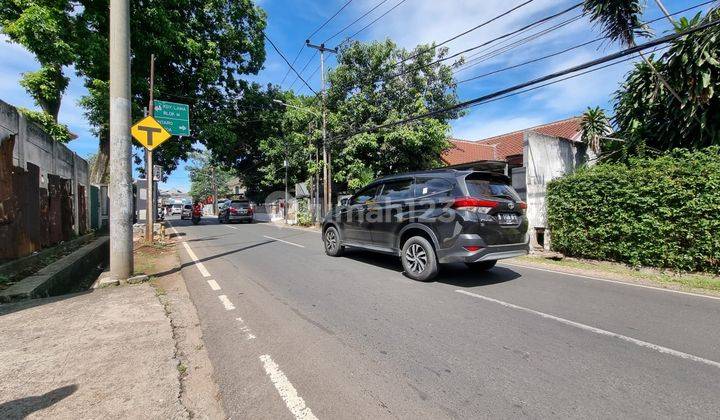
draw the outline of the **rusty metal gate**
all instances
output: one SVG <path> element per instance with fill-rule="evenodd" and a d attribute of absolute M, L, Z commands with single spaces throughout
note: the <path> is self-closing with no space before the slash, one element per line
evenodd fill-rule
<path fill-rule="evenodd" d="M 73 208 L 70 181 L 54 175 L 48 175 L 48 189 L 40 188 L 40 168 L 32 163 L 27 163 L 27 169 L 14 166 L 12 159 L 15 138 L 14 136 L 0 143 L 0 260 L 7 260 L 24 256 L 48 246 L 71 239 L 73 232 Z"/>

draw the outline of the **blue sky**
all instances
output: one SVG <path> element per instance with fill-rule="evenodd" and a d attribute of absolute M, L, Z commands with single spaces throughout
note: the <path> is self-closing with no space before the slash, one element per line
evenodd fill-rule
<path fill-rule="evenodd" d="M 537 125 L 580 114 L 589 106 L 609 107 L 611 96 L 632 64 L 628 62 L 525 94 L 473 108 L 466 116 L 452 123 L 454 137 L 473 140 Z M 387 0 L 372 13 L 328 43 L 333 47 L 346 36 L 357 31 L 400 2 L 399 6 L 358 35 L 356 39 L 364 41 L 392 39 L 402 47 L 412 48 L 419 43 L 445 40 L 523 2 L 519 0 L 404 0 Z M 261 0 L 255 2 L 266 10 L 268 17 L 268 35 L 291 62 L 305 40 L 317 27 L 345 4 L 347 0 Z M 599 32 L 583 18 L 527 44 L 458 73 L 456 79 L 460 80 L 552 53 L 598 37 Z M 459 85 L 460 99 L 469 99 L 616 51 L 618 45 L 597 43 L 538 63 Z M 447 44 L 451 54 L 476 45 L 570 6 L 577 1 L 536 0 L 508 16 Z M 35 70 L 40 66 L 29 52 L 0 35 L 0 55 L 4 64 L 0 69 L 0 99 L 16 106 L 37 108 L 30 97 L 17 82 L 23 72 Z M 72 78 L 64 97 L 59 117 L 79 138 L 69 143 L 69 147 L 84 158 L 97 151 L 97 142 L 77 102 L 86 92 L 71 68 L 65 72 Z M 313 38 L 313 43 L 321 43 L 383 0 L 353 0 Z M 263 83 L 280 83 L 289 68 L 271 46 L 267 45 L 267 59 L 263 70 L 251 79 Z M 295 67 L 299 70 L 310 62 L 303 74 L 315 91 L 320 89 L 320 73 L 310 76 L 320 62 L 311 49 L 303 48 Z M 161 188 L 177 187 L 187 191 L 190 185 L 182 164 Z M 697 4 L 702 0 L 665 0 L 666 7 L 672 12 Z M 650 0 L 643 19 L 647 21 L 660 17 L 662 12 Z M 653 25 L 656 34 L 662 34 L 670 28 L 666 20 L 662 20 Z M 310 93 L 298 80 L 292 87 L 297 93 Z M 537 29 L 539 31 L 578 13 L 574 12 Z M 291 73 L 282 86 L 289 89 L 295 77 Z M 335 63 L 332 57 L 327 62 L 331 68 Z"/>

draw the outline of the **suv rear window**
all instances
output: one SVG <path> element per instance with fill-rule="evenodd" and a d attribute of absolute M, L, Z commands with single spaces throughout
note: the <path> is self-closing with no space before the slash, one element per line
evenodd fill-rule
<path fill-rule="evenodd" d="M 229 203 L 229 206 L 233 208 L 245 208 L 249 207 L 249 202 L 245 201 L 233 201 Z"/>
<path fill-rule="evenodd" d="M 190 205 L 185 205 L 184 208 L 190 210 L 192 209 L 192 206 Z"/>
<path fill-rule="evenodd" d="M 499 180 L 491 179 L 473 179 L 469 177 L 465 181 L 467 186 L 468 192 L 472 197 L 485 197 L 502 198 L 518 202 L 522 200 L 512 186 L 505 183 Z"/>

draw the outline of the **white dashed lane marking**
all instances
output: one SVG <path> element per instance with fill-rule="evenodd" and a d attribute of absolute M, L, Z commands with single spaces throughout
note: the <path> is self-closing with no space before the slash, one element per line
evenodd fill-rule
<path fill-rule="evenodd" d="M 215 291 L 221 290 L 221 288 L 218 283 L 214 280 L 213 281 L 212 279 L 207 281 L 212 290 Z"/>
<path fill-rule="evenodd" d="M 276 363 L 272 360 L 271 356 L 266 354 L 259 357 L 264 365 L 264 369 L 289 410 L 294 417 L 299 420 L 317 420 L 317 417 L 312 413 L 311 409 L 307 407 L 303 398 L 298 395 L 297 391 Z"/>
<path fill-rule="evenodd" d="M 203 277 L 208 277 L 212 276 L 210 274 L 202 262 L 200 262 L 198 258 L 191 248 L 187 243 L 188 242 L 183 242 L 183 245 L 191 259 L 192 259 Z"/>
<path fill-rule="evenodd" d="M 218 297 L 219 299 L 222 303 L 226 310 L 230 311 L 235 309 L 235 307 L 231 301 L 230 301 L 226 295 L 219 295 Z"/>
<path fill-rule="evenodd" d="M 611 337 L 662 353 L 704 364 L 718 368 L 720 368 L 720 362 L 707 359 L 651 343 L 640 340 L 609 331 L 587 325 L 531 309 L 488 297 L 463 290 L 456 290 L 456 292 L 501 305 L 505 307 L 518 310 L 562 323 L 562 324 L 574 327 L 597 334 Z"/>

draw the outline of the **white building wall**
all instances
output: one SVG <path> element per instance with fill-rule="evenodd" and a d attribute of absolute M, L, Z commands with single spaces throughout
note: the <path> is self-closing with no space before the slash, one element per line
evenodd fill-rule
<path fill-rule="evenodd" d="M 550 242 L 550 233 L 547 227 L 547 213 L 546 196 L 547 184 L 554 179 L 570 173 L 593 158 L 586 151 L 586 147 L 581 143 L 576 143 L 555 137 L 547 136 L 533 132 L 526 132 L 524 138 L 524 146 L 523 165 L 526 169 L 527 213 L 532 246 L 539 246 L 537 231 L 544 231 L 544 247 L 549 250 Z"/>

